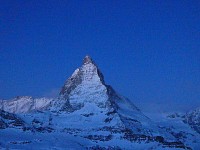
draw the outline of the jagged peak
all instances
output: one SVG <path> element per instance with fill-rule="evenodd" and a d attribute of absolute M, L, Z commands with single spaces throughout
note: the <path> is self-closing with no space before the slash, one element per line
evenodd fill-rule
<path fill-rule="evenodd" d="M 89 55 L 88 56 L 87 54 L 83 60 L 83 66 L 80 68 L 86 71 L 84 72 L 93 76 L 94 74 L 95 76 L 94 70 L 96 70 L 96 73 L 100 79 L 100 81 L 104 84 L 105 84 L 104 80 L 104 76 L 103 75 L 96 64 L 93 60 Z M 92 72 L 91 71 L 92 68 L 95 68 Z"/>
<path fill-rule="evenodd" d="M 34 97 L 30 96 L 16 96 L 15 99 L 32 99 Z"/>
<path fill-rule="evenodd" d="M 91 83 L 92 84 L 98 80 L 96 80 L 98 77 L 102 84 L 105 84 L 103 74 L 102 74 L 97 66 L 89 55 L 86 55 L 84 59 L 83 60 L 83 64 L 80 68 L 76 69 L 72 75 L 66 81 L 64 85 L 61 90 L 60 95 L 63 96 L 64 94 L 66 99 L 70 93 L 80 84 L 84 81 L 87 81 L 87 84 Z M 98 85 L 98 82 L 97 83 Z"/>
<path fill-rule="evenodd" d="M 87 64 L 91 63 L 95 64 L 94 63 L 92 59 L 89 55 L 86 55 L 84 59 L 83 60 L 83 64 Z"/>
<path fill-rule="evenodd" d="M 15 98 L 17 99 L 26 98 L 34 98 L 31 96 L 16 96 Z"/>

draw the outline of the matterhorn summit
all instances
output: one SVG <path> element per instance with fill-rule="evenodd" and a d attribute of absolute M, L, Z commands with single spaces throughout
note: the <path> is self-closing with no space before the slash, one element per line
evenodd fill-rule
<path fill-rule="evenodd" d="M 82 136 L 96 142 L 101 141 L 107 141 L 108 143 L 115 139 L 121 139 L 129 141 L 126 146 L 131 147 L 128 143 L 137 140 L 153 142 L 157 142 L 166 146 L 167 147 L 169 143 L 175 147 L 180 145 L 184 147 L 185 146 L 181 143 L 174 144 L 163 141 L 168 140 L 176 140 L 172 135 L 163 131 L 153 122 L 147 117 L 133 104 L 126 98 L 116 93 L 114 89 L 109 85 L 105 83 L 103 75 L 97 66 L 88 54 L 83 60 L 83 63 L 81 67 L 75 70 L 73 74 L 66 81 L 64 85 L 61 90 L 59 98 L 55 100 L 52 106 L 51 110 L 55 113 L 59 114 L 63 119 L 65 116 L 65 126 L 70 132 L 74 131 L 74 133 L 77 137 L 77 135 Z M 62 121 L 60 124 L 64 124 Z M 165 140 L 162 136 L 165 136 Z"/>
<path fill-rule="evenodd" d="M 83 61 L 83 65 L 79 68 L 75 70 L 71 77 L 66 81 L 62 89 L 61 88 L 60 96 L 59 98 L 61 103 L 57 103 L 58 108 L 60 107 L 61 112 L 62 111 L 74 111 L 80 109 L 85 105 L 87 105 L 87 103 L 94 103 L 98 105 L 100 107 L 106 107 L 107 103 L 109 102 L 108 100 L 107 87 L 105 86 L 103 76 L 96 65 L 94 63 L 92 59 L 88 56 L 86 56 Z"/>
<path fill-rule="evenodd" d="M 100 125 L 97 127 L 104 127 L 107 125 L 111 125 L 119 128 L 120 129 L 124 129 L 129 128 L 130 130 L 140 134 L 155 135 L 159 134 L 157 129 L 153 122 L 149 118 L 142 114 L 138 108 L 131 103 L 128 99 L 123 97 L 116 93 L 112 87 L 105 84 L 103 75 L 97 66 L 88 54 L 83 60 L 83 64 L 80 68 L 76 69 L 70 78 L 68 78 L 61 90 L 59 98 L 55 102 L 53 106 L 54 111 L 60 112 L 65 112 L 77 115 L 77 117 L 81 117 L 81 120 L 89 120 L 83 124 L 91 124 L 95 119 L 95 125 Z"/>

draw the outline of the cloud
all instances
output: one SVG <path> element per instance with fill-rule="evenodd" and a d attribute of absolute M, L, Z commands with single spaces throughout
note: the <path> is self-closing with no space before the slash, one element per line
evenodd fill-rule
<path fill-rule="evenodd" d="M 52 89 L 51 89 L 43 94 L 44 97 L 53 98 L 54 98 L 58 97 L 60 89 L 61 88 L 54 88 Z"/>
<path fill-rule="evenodd" d="M 189 111 L 198 108 L 196 107 L 200 107 L 200 105 L 191 103 L 190 105 L 185 104 L 187 103 L 179 102 L 170 102 L 172 101 L 160 102 L 153 101 L 149 102 L 142 102 L 138 103 L 138 107 L 144 112 L 149 113 L 175 113 L 173 112 L 185 113 Z"/>

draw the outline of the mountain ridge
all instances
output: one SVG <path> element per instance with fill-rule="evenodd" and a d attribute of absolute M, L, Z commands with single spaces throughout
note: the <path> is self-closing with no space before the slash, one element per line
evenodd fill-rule
<path fill-rule="evenodd" d="M 109 85 L 105 83 L 103 75 L 91 57 L 87 55 L 83 60 L 82 66 L 75 70 L 73 74 L 66 80 L 61 90 L 58 98 L 52 99 L 35 99 L 31 97 L 17 97 L 16 99 L 9 101 L 2 100 L 0 103 L 0 108 L 12 113 L 9 113 L 2 111 L 2 115 L 7 114 L 7 116 L 14 116 L 15 120 L 23 120 L 24 124 L 21 124 L 21 128 L 13 126 L 10 128 L 6 122 L 10 123 L 10 120 L 1 119 L 0 122 L 3 128 L 0 133 L 4 134 L 8 136 L 13 135 L 14 144 L 11 140 L 6 138 L 0 140 L 0 146 L 6 147 L 7 144 L 14 148 L 26 149 L 29 145 L 47 148 L 49 146 L 44 144 L 48 142 L 51 146 L 48 148 L 57 148 L 64 149 L 64 145 L 56 140 L 62 137 L 67 137 L 69 142 L 73 144 L 74 140 L 74 149 L 80 149 L 80 144 L 83 149 L 131 149 L 140 147 L 140 149 L 162 149 L 166 148 L 179 149 L 191 149 L 191 144 L 184 143 L 184 137 L 181 142 L 175 133 L 170 131 L 166 128 L 157 124 L 144 114 L 128 99 L 120 95 Z M 21 138 L 19 139 L 11 132 L 14 131 L 20 134 Z M 49 138 L 50 134 L 56 142 L 51 144 L 52 139 Z M 79 141 L 72 138 L 76 136 Z M 25 124 L 27 128 L 23 128 Z M 19 141 L 23 139 L 25 141 Z"/>

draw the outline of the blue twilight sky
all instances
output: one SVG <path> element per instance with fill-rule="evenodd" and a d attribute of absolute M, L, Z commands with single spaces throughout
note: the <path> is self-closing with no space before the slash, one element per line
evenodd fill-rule
<path fill-rule="evenodd" d="M 36 97 L 45 96 L 54 96 L 74 70 L 82 64 L 82 59 L 88 53 L 98 65 L 105 77 L 107 84 L 111 84 L 115 90 L 131 99 L 140 108 L 148 110 L 153 109 L 157 110 L 161 109 L 168 110 L 188 110 L 200 106 L 200 0 L 188 0 L 169 0 L 165 1 L 155 0 L 146 0 L 148 1 L 134 0 L 111 1 L 105 0 L 68 0 L 64 1 L 48 0 L 49 1 L 41 0 L 0 0 L 0 98 L 7 99 L 12 98 L 18 95 L 31 95 Z"/>

